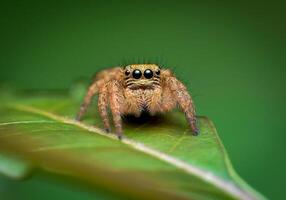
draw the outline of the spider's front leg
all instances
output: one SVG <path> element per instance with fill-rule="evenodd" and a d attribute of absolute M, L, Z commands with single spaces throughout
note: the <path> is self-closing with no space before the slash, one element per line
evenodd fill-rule
<path fill-rule="evenodd" d="M 192 99 L 186 88 L 182 83 L 169 73 L 166 73 L 164 80 L 164 84 L 171 92 L 173 97 L 179 105 L 185 114 L 186 117 L 194 135 L 198 135 L 199 131 L 197 126 L 195 110 Z M 162 75 L 164 75 L 163 72 Z"/>
<path fill-rule="evenodd" d="M 122 139 L 123 135 L 122 130 L 122 122 L 121 113 L 123 101 L 123 94 L 120 85 L 119 81 L 111 81 L 109 85 L 109 97 L 110 107 L 113 118 L 114 125 L 115 127 L 116 133 L 119 139 Z"/>
<path fill-rule="evenodd" d="M 107 106 L 108 106 L 108 94 L 107 87 L 106 85 L 102 87 L 99 93 L 98 102 L 98 110 L 100 115 L 102 119 L 104 124 L 104 128 L 106 132 L 110 132 L 111 131 L 109 122 Z"/>

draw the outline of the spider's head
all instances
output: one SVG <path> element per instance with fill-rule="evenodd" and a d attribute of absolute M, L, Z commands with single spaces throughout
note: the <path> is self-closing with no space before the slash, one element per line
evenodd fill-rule
<path fill-rule="evenodd" d="M 154 64 L 133 64 L 125 67 L 124 72 L 125 79 L 124 79 L 126 87 L 130 89 L 153 89 L 157 87 L 160 87 L 160 67 Z"/>

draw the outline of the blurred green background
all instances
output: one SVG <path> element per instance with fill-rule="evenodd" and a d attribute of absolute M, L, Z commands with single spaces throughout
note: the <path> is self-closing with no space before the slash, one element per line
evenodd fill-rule
<path fill-rule="evenodd" d="M 26 89 L 66 89 L 76 80 L 82 77 L 90 78 L 99 69 L 115 66 L 125 61 L 156 60 L 165 67 L 173 69 L 176 74 L 189 88 L 193 96 L 199 115 L 206 115 L 213 120 L 224 143 L 236 170 L 248 183 L 271 199 L 286 199 L 284 190 L 286 177 L 285 117 L 286 51 L 286 7 L 282 1 L 269 3 L 244 1 L 236 2 L 230 1 L 102 1 L 1 1 L 0 12 L 0 83 L 7 83 Z M 49 199 L 61 196 L 76 199 L 92 198 L 88 191 L 74 189 L 63 182 L 48 178 L 44 175 L 38 175 L 30 180 L 18 183 L 0 177 L 1 192 L 6 199 L 15 199 L 17 192 L 24 199 Z"/>

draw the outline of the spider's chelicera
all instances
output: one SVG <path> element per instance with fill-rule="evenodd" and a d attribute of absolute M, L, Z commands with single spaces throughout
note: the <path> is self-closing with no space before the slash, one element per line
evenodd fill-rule
<path fill-rule="evenodd" d="M 108 107 L 110 107 L 117 136 L 120 140 L 122 137 L 122 120 L 121 116 L 131 114 L 139 117 L 143 111 L 147 111 L 151 115 L 158 113 L 163 113 L 172 110 L 178 105 L 184 113 L 194 135 L 198 135 L 198 129 L 196 123 L 196 115 L 192 99 L 185 86 L 174 76 L 170 70 L 166 69 L 160 69 L 160 67 L 154 64 L 135 64 L 124 67 L 120 67 L 104 70 L 96 74 L 96 78 L 89 88 L 77 117 L 77 120 L 81 120 L 82 117 L 90 103 L 93 96 L 98 93 L 98 111 L 103 121 L 105 130 L 108 132 L 110 131 L 110 125 L 108 115 Z"/>

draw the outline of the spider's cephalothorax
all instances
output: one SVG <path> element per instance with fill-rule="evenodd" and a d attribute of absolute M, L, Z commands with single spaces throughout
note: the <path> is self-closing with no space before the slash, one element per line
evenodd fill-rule
<path fill-rule="evenodd" d="M 198 135 L 198 130 L 196 124 L 196 118 L 195 111 L 192 100 L 185 86 L 172 74 L 170 70 L 162 69 L 154 64 L 134 64 L 123 67 L 125 68 L 120 67 L 104 70 L 98 73 L 94 81 L 89 88 L 77 117 L 77 121 L 81 119 L 91 101 L 92 97 L 97 93 L 99 94 L 98 101 L 98 109 L 106 131 L 110 132 L 110 127 L 108 115 L 108 106 L 110 107 L 116 132 L 116 133 L 120 139 L 122 136 L 122 121 L 121 116 L 129 114 L 139 116 L 144 111 L 153 115 L 157 113 L 169 111 L 179 105 L 185 115 L 194 135 Z"/>

